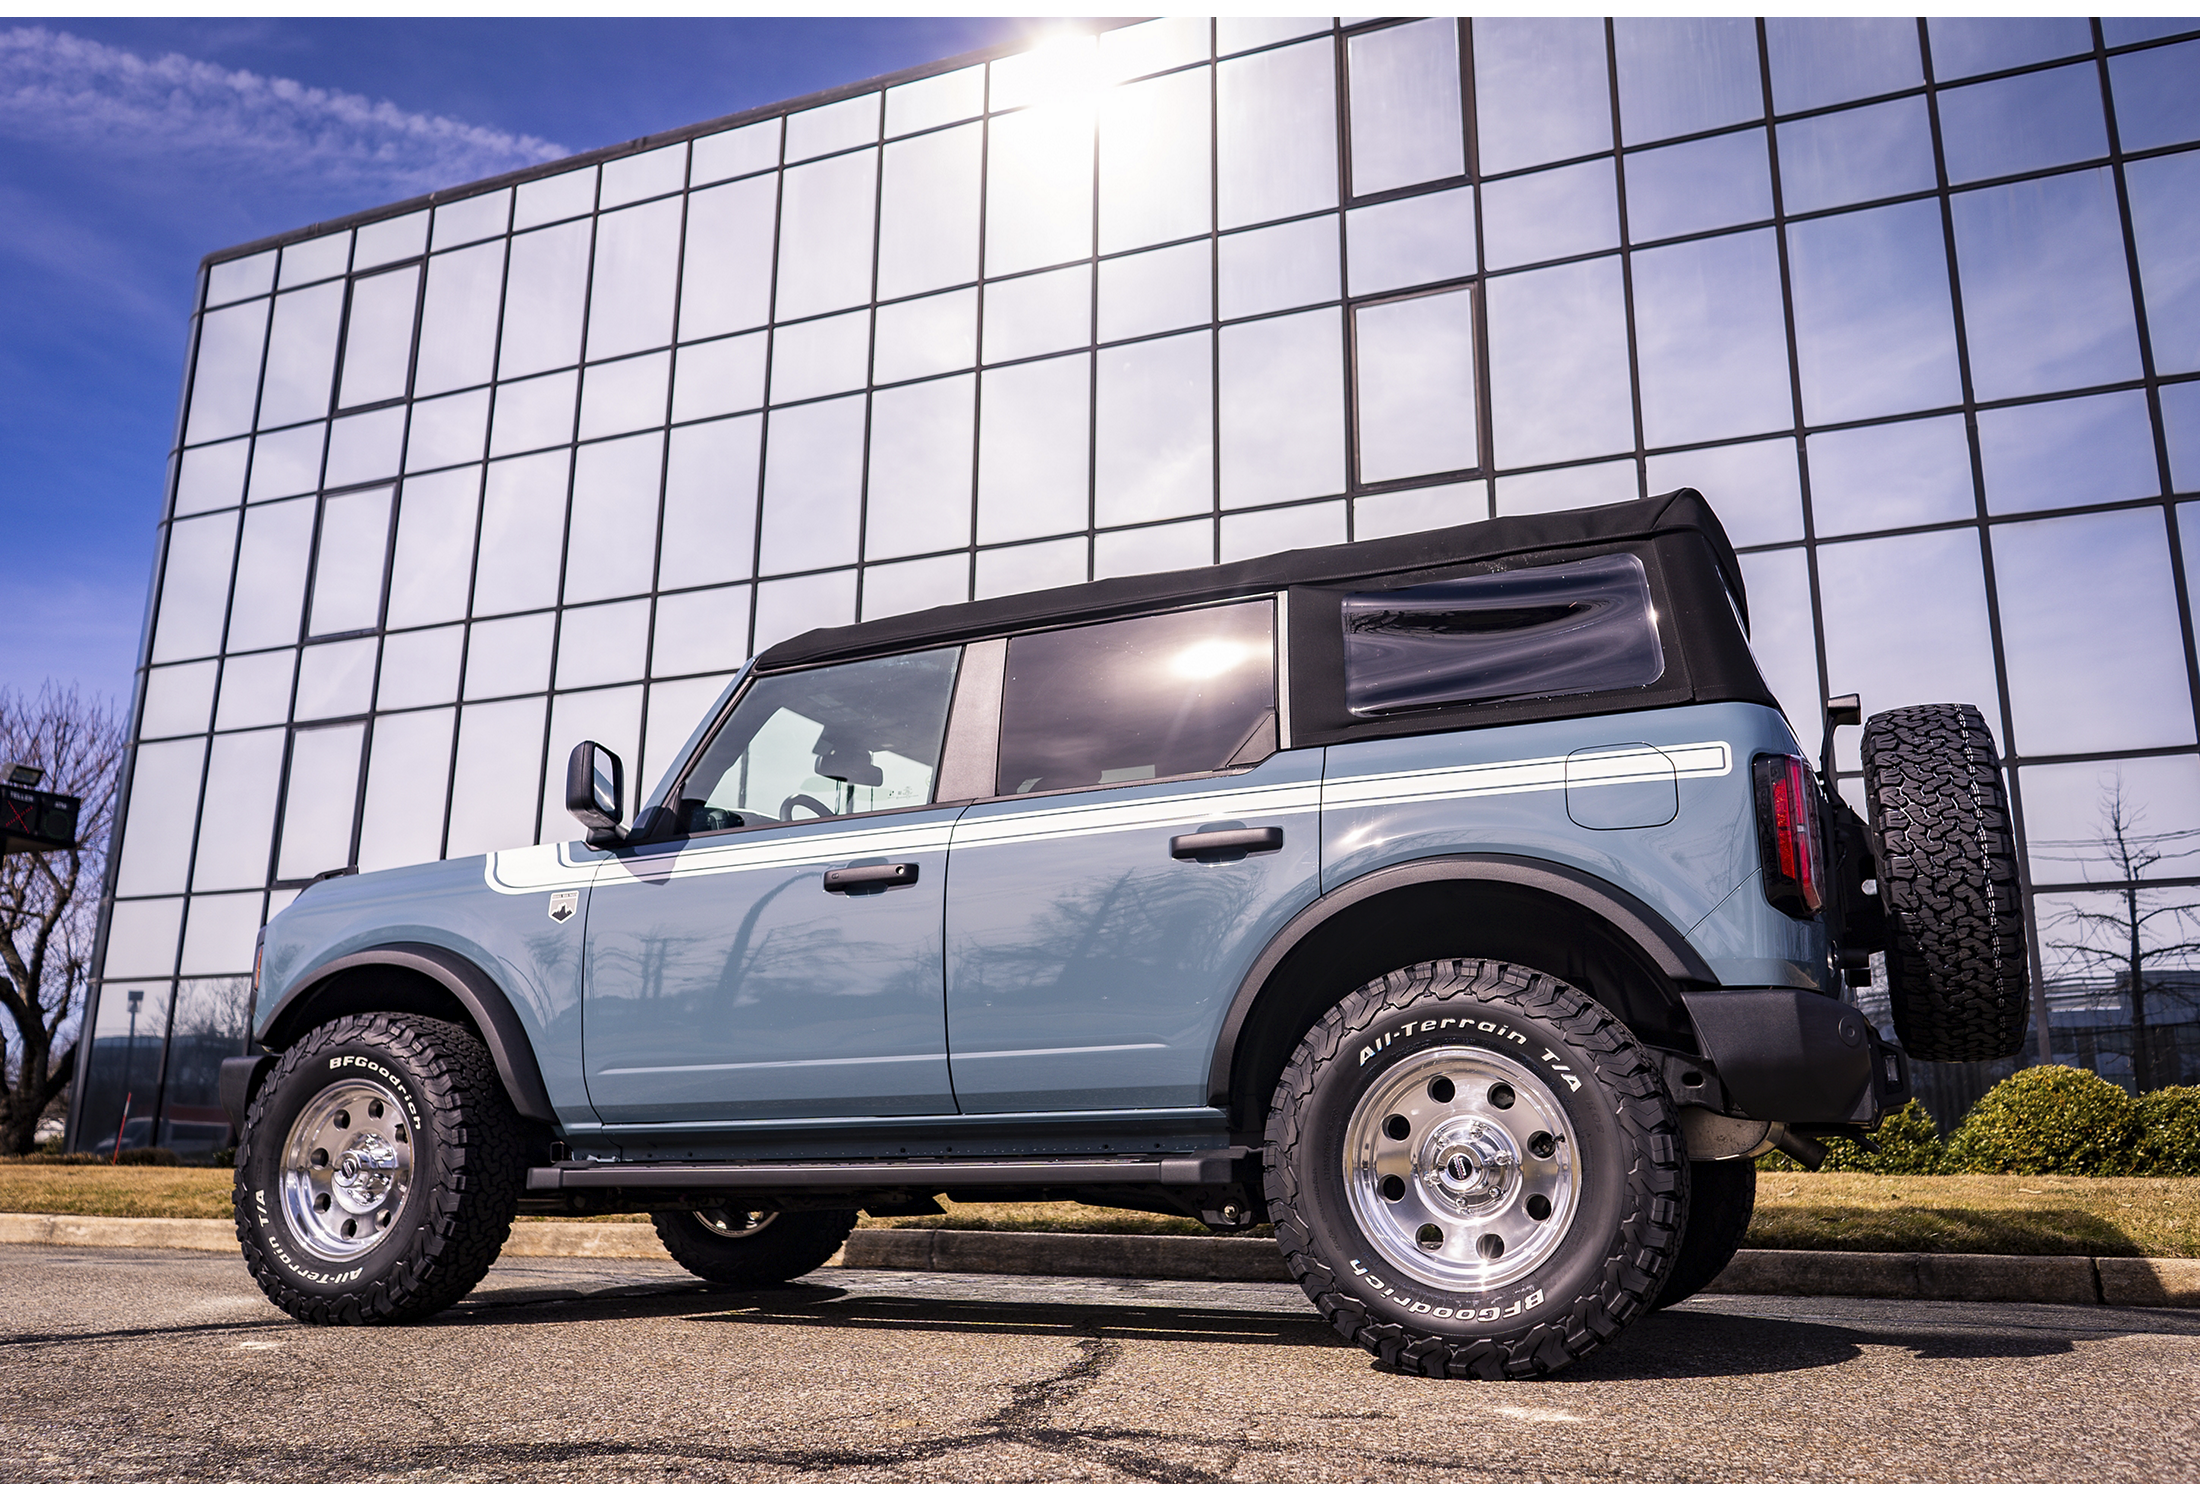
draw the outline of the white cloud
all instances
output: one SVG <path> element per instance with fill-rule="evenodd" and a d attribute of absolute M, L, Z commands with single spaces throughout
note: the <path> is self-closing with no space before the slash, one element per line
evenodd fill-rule
<path fill-rule="evenodd" d="M 151 59 L 43 26 L 0 30 L 0 136 L 98 145 L 104 153 L 212 159 L 261 174 L 309 176 L 403 195 L 457 184 L 568 155 L 565 147 L 534 137 L 402 109 L 393 103 L 216 65 L 175 54 Z"/>

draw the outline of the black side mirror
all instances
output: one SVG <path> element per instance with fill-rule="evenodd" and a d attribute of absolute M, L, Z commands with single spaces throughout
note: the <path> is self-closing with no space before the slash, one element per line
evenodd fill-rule
<path fill-rule="evenodd" d="M 583 741 L 574 748 L 569 759 L 565 795 L 565 808 L 588 829 L 585 841 L 592 846 L 615 842 L 624 835 L 620 825 L 623 813 L 623 766 L 617 754 L 592 741 Z"/>

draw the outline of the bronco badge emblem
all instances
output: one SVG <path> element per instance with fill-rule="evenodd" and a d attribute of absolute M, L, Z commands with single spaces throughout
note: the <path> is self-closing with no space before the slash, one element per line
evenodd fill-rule
<path fill-rule="evenodd" d="M 560 891 L 550 897 L 548 913 L 552 920 L 562 923 L 569 919 L 577 911 L 578 891 Z"/>

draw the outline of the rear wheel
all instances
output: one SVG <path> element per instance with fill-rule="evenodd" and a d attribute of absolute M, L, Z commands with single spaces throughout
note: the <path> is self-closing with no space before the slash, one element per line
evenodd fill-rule
<path fill-rule="evenodd" d="M 840 1248 L 857 1222 L 854 1211 L 754 1212 L 724 1208 L 700 1210 L 660 1210 L 650 1215 L 661 1241 L 672 1258 L 697 1277 L 722 1284 L 740 1286 L 770 1285 L 794 1279 L 820 1267 Z"/>
<path fill-rule="evenodd" d="M 1678 1251 L 1689 1187 L 1677 1118 L 1656 1068 L 1619 1021 L 1584 993 L 1535 970 L 1480 960 L 1452 960 L 1400 970 L 1347 996 L 1308 1033 L 1282 1074 L 1268 1121 L 1266 1189 L 1280 1244 L 1293 1274 L 1334 1328 L 1390 1366 L 1417 1375 L 1504 1378 L 1549 1373 L 1608 1340 L 1651 1305 Z"/>
<path fill-rule="evenodd" d="M 1663 1309 L 1702 1291 L 1724 1270 L 1742 1244 L 1754 1211 L 1757 1172 L 1754 1161 L 1745 1158 L 1725 1161 L 1690 1161 L 1689 1217 L 1676 1261 L 1653 1307 Z"/>

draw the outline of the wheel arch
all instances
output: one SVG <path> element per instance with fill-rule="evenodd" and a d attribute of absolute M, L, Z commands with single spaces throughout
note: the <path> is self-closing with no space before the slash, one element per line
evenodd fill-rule
<path fill-rule="evenodd" d="M 1356 987 L 1393 970 L 1435 958 L 1469 956 L 1524 964 L 1570 981 L 1610 1007 L 1646 1042 L 1693 1050 L 1694 1037 L 1680 990 L 1719 982 L 1678 929 L 1637 897 L 1586 872 L 1521 855 L 1438 856 L 1394 865 L 1346 883 L 1314 901 L 1280 931 L 1247 972 L 1228 1009 L 1210 1060 L 1208 1103 L 1229 1112 L 1233 1131 L 1259 1130 L 1273 1086 L 1298 1041 L 1327 1008 Z"/>
<path fill-rule="evenodd" d="M 462 956 L 427 944 L 391 943 L 330 960 L 305 976 L 272 1012 L 258 1040 L 271 1051 L 286 1048 L 313 1028 L 343 1016 L 370 1011 L 387 1011 L 436 1017 L 465 1027 L 485 1044 L 514 1112 L 526 1119 L 554 1124 L 556 1119 L 533 1047 L 517 1011 L 503 991 L 479 966 Z"/>

